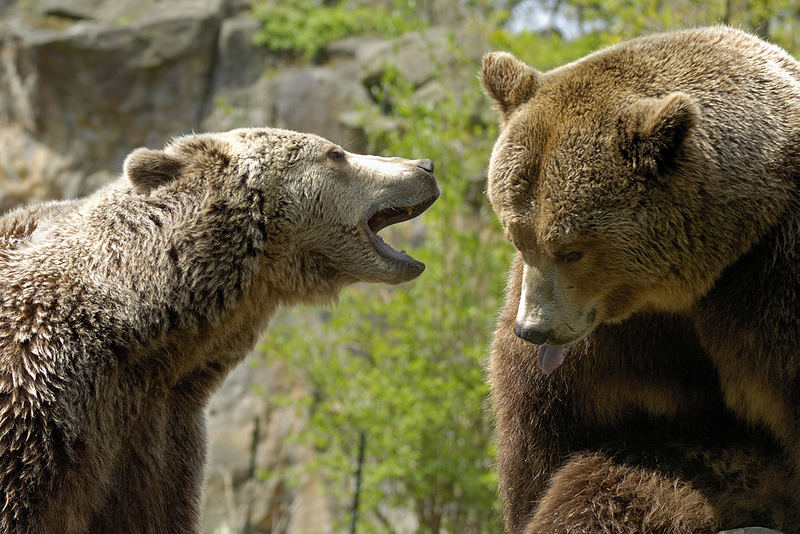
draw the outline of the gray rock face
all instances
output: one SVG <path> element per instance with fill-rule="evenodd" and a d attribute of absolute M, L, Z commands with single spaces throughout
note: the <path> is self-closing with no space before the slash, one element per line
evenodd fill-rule
<path fill-rule="evenodd" d="M 274 120 L 276 125 L 306 131 L 324 132 L 323 136 L 335 140 L 352 152 L 364 152 L 366 148 L 366 140 L 361 129 L 350 127 L 342 121 L 342 114 L 359 106 L 367 107 L 371 103 L 365 87 L 356 79 L 354 69 L 332 68 L 314 68 L 284 71 L 273 80 L 275 89 L 274 110 Z"/>
<path fill-rule="evenodd" d="M 36 29 L 17 20 L 6 21 L 0 32 L 0 91 L 7 96 L 0 108 L 0 140 L 5 148 L 0 165 L 0 211 L 26 199 L 45 197 L 70 197 L 87 193 L 117 171 L 124 156 L 132 149 L 140 145 L 160 146 L 171 136 L 196 129 L 200 122 L 203 103 L 208 96 L 221 14 L 220 3 L 190 2 L 154 11 L 127 27 L 116 27 L 96 22 L 83 22 L 60 29 Z"/>
<path fill-rule="evenodd" d="M 464 23 L 457 29 L 441 26 L 410 33 L 391 41 L 371 41 L 358 48 L 356 55 L 360 70 L 360 77 L 367 86 L 375 85 L 388 67 L 394 68 L 408 81 L 418 88 L 425 86 L 436 77 L 446 79 L 455 85 L 448 90 L 457 92 L 462 91 L 472 83 L 472 77 L 465 76 L 464 59 L 478 59 L 488 50 L 485 36 L 481 35 L 479 29 L 468 23 Z"/>
<path fill-rule="evenodd" d="M 330 531 L 331 520 L 323 482 L 317 474 L 303 474 L 296 487 L 289 488 L 282 477 L 273 475 L 278 470 L 305 465 L 312 457 L 312 451 L 294 444 L 291 439 L 302 427 L 304 420 L 289 406 L 274 407 L 267 401 L 266 392 L 271 396 L 303 397 L 307 394 L 304 385 L 296 379 L 291 379 L 285 367 L 279 363 L 267 366 L 253 359 L 237 367 L 228 377 L 223 387 L 214 397 L 209 408 L 209 422 L 211 450 L 207 471 L 207 482 L 203 506 L 205 530 L 211 532 L 223 525 L 232 532 L 244 532 L 247 524 L 254 533 L 269 533 L 273 532 L 300 533 L 312 532 L 324 534 Z"/>

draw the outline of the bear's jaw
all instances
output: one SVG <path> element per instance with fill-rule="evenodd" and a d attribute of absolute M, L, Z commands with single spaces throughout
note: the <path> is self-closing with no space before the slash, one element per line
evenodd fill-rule
<path fill-rule="evenodd" d="M 371 213 L 364 222 L 363 227 L 375 252 L 388 264 L 400 282 L 411 280 L 423 272 L 425 265 L 408 254 L 403 250 L 395 250 L 379 236 L 378 232 L 385 227 L 407 221 L 420 215 L 436 201 L 438 194 L 412 205 L 382 207 Z"/>

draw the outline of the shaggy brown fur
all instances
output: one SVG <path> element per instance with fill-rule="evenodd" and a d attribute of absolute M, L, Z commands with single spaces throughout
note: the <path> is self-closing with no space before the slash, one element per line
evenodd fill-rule
<path fill-rule="evenodd" d="M 268 129 L 251 129 L 179 138 L 162 151 L 138 149 L 125 160 L 125 176 L 81 201 L 51 203 L 15 210 L 0 221 L 0 533 L 195 532 L 206 448 L 204 408 L 211 393 L 251 347 L 277 305 L 331 300 L 343 285 L 359 280 L 392 283 L 407 281 L 422 272 L 422 264 L 380 242 L 372 230 L 419 215 L 438 195 L 431 161 L 354 155 L 314 135 Z"/>
<path fill-rule="evenodd" d="M 784 52 L 745 33 L 724 26 L 640 38 L 601 51 L 547 73 L 539 73 L 504 52 L 487 55 L 481 81 L 501 114 L 501 130 L 490 163 L 488 194 L 508 237 L 520 251 L 511 275 L 493 347 L 489 374 L 497 420 L 498 466 L 507 527 L 512 532 L 704 532 L 753 524 L 800 532 L 800 296 L 800 190 L 800 65 Z"/>

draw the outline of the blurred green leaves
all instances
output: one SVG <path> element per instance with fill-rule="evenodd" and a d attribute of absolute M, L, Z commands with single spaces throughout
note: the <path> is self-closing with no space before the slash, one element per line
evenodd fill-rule
<path fill-rule="evenodd" d="M 255 43 L 276 51 L 299 54 L 310 60 L 316 59 L 327 44 L 334 41 L 348 36 L 374 32 L 384 37 L 393 37 L 420 27 L 420 22 L 413 9 L 413 2 L 394 1 L 392 9 L 359 6 L 349 2 L 328 3 L 317 0 L 257 0 L 253 6 L 253 13 L 264 25 L 255 38 Z"/>
<path fill-rule="evenodd" d="M 491 466 L 491 431 L 485 408 L 487 390 L 482 371 L 511 253 L 482 195 L 483 177 L 496 130 L 493 121 L 486 124 L 474 115 L 485 104 L 476 82 L 466 95 L 442 94 L 436 101 L 417 98 L 415 89 L 395 70 L 387 66 L 376 95 L 380 105 L 365 111 L 364 126 L 372 143 L 371 152 L 434 159 L 443 196 L 421 219 L 423 228 L 410 223 L 387 229 L 388 241 L 401 248 L 407 248 L 428 267 L 417 281 L 400 287 L 357 286 L 346 291 L 319 330 L 310 335 L 303 324 L 276 329 L 264 351 L 272 357 L 288 358 L 292 368 L 304 378 L 311 390 L 314 401 L 303 407 L 311 417 L 303 440 L 316 446 L 316 464 L 340 495 L 339 519 L 344 524 L 350 499 L 359 430 L 367 431 L 366 463 L 364 473 L 360 532 L 385 532 L 394 510 L 410 511 L 422 532 L 500 532 L 499 513 L 495 507 L 496 483 Z M 375 115 L 379 109 L 391 110 L 392 127 Z M 464 66 L 474 73 L 478 64 Z"/>
<path fill-rule="evenodd" d="M 797 36 L 799 8 L 795 0 L 712 0 L 708 1 L 688 0 L 573 0 L 552 2 L 544 0 L 538 4 L 553 6 L 566 16 L 574 20 L 583 30 L 583 34 L 594 34 L 600 37 L 608 44 L 646 33 L 719 24 L 726 24 L 752 32 L 792 51 L 797 50 L 800 40 Z"/>

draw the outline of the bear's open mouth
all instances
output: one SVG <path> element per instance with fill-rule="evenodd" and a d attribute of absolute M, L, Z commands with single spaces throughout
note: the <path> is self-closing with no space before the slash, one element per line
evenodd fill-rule
<path fill-rule="evenodd" d="M 435 196 L 417 204 L 404 206 L 396 206 L 379 209 L 367 218 L 365 222 L 366 232 L 371 242 L 378 254 L 387 259 L 395 261 L 419 266 L 420 270 L 425 268 L 423 264 L 409 255 L 403 250 L 395 250 L 376 233 L 385 227 L 412 219 L 420 215 L 436 201 Z"/>

